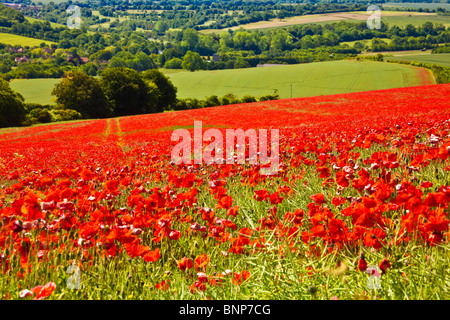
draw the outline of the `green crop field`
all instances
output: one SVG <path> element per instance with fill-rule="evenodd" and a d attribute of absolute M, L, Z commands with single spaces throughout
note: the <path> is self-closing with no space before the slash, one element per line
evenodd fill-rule
<path fill-rule="evenodd" d="M 347 41 L 339 43 L 341 44 L 346 44 L 350 46 L 350 47 L 354 47 L 354 44 L 357 42 L 359 42 L 370 48 L 372 47 L 372 39 L 361 39 L 363 40 Z M 379 39 L 385 42 L 385 43 L 389 44 L 392 40 L 388 38 L 381 38 Z"/>
<path fill-rule="evenodd" d="M 167 74 L 178 89 L 178 97 L 183 98 L 191 97 L 203 99 L 207 96 L 213 95 L 222 96 L 228 93 L 232 93 L 239 97 L 246 95 L 260 96 L 270 94 L 277 90 L 281 98 L 290 98 L 292 85 L 292 97 L 303 97 L 373 90 L 430 84 L 434 81 L 429 71 L 409 66 L 368 61 L 332 61 L 327 62 L 293 65 L 214 71 L 183 72 Z"/>
<path fill-rule="evenodd" d="M 53 100 L 55 97 L 50 94 L 56 84 L 59 83 L 60 79 L 22 79 L 18 80 L 11 80 L 10 87 L 14 90 L 22 94 L 25 98 L 25 102 L 29 103 L 50 104 L 56 104 Z"/>
<path fill-rule="evenodd" d="M 45 20 L 29 17 L 25 17 L 26 19 L 27 20 L 32 23 L 35 22 L 45 22 Z M 65 25 L 57 23 L 51 22 L 50 23 L 50 24 L 52 28 L 59 27 L 65 27 Z"/>
<path fill-rule="evenodd" d="M 284 19 L 272 19 L 268 21 L 262 21 L 240 25 L 224 29 L 206 29 L 199 31 L 204 34 L 213 33 L 217 34 L 228 30 L 229 29 L 235 30 L 240 28 L 247 29 L 269 30 L 271 29 L 288 27 L 301 24 L 317 24 L 324 25 L 341 21 L 345 21 L 358 23 L 365 22 L 370 17 L 371 13 L 364 11 L 356 11 L 352 12 L 327 13 L 323 14 L 313 14 L 289 17 Z M 397 25 L 403 27 L 409 24 L 419 26 L 428 21 L 435 23 L 441 23 L 446 26 L 450 26 L 450 16 L 441 16 L 434 13 L 397 11 L 383 11 L 381 13 L 381 21 L 390 25 Z"/>
<path fill-rule="evenodd" d="M 0 33 L 0 43 L 2 43 L 14 46 L 16 45 L 33 47 L 35 46 L 39 46 L 40 44 L 44 42 L 48 45 L 54 44 L 55 42 L 38 39 L 21 36 L 12 34 L 4 33 Z"/>
<path fill-rule="evenodd" d="M 326 62 L 293 65 L 211 71 L 188 72 L 179 70 L 162 70 L 171 80 L 178 89 L 177 97 L 182 98 L 194 98 L 203 99 L 207 96 L 216 95 L 220 97 L 231 92 L 238 97 L 246 95 L 260 96 L 272 94 L 277 90 L 281 98 L 290 98 L 292 85 L 292 97 L 304 97 L 373 90 L 422 85 L 433 84 L 434 79 L 428 70 L 405 65 L 367 61 L 332 61 Z M 34 102 L 42 104 L 52 104 L 54 98 L 51 94 L 52 89 L 59 79 L 21 79 L 11 81 L 11 88 L 21 93 L 27 102 Z"/>
<path fill-rule="evenodd" d="M 430 15 L 414 15 L 414 12 L 410 12 L 411 16 L 408 15 L 404 16 L 389 16 L 383 15 L 383 12 L 381 12 L 381 21 L 391 26 L 396 25 L 400 27 L 404 27 L 409 24 L 416 26 L 422 26 L 425 22 L 440 23 L 446 27 L 450 27 L 450 16 Z"/>
<path fill-rule="evenodd" d="M 438 8 L 443 8 L 447 10 L 450 10 L 450 3 L 411 3 L 413 2 L 407 3 L 408 2 L 400 3 L 393 3 L 389 2 L 383 4 L 383 8 L 387 9 L 394 8 L 407 8 L 420 9 L 418 8 L 434 10 Z"/>
<path fill-rule="evenodd" d="M 450 67 L 450 53 L 444 53 L 440 54 L 425 54 L 411 55 L 407 55 L 390 57 L 386 58 L 390 60 L 401 61 L 414 61 L 433 64 L 440 65 L 448 67 Z"/>

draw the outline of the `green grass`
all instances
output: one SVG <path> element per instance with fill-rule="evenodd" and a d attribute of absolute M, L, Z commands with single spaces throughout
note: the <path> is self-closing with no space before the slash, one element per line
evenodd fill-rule
<path fill-rule="evenodd" d="M 291 84 L 292 86 L 292 97 L 303 97 L 385 89 L 399 87 L 415 86 L 423 84 L 417 74 L 417 69 L 410 66 L 369 61 L 349 61 L 345 60 L 304 64 L 256 68 L 189 72 L 182 70 L 162 70 L 171 80 L 178 89 L 177 98 L 192 98 L 203 99 L 207 96 L 216 95 L 220 97 L 231 92 L 238 97 L 249 95 L 259 97 L 264 95 L 273 94 L 277 89 L 281 98 L 291 98 Z M 22 94 L 27 102 L 33 102 L 43 104 L 54 104 L 51 92 L 60 79 L 18 79 L 11 81 L 11 88 Z"/>
<path fill-rule="evenodd" d="M 60 82 L 60 79 L 21 79 L 19 80 L 12 80 L 10 84 L 11 88 L 16 91 L 20 93 L 24 96 L 26 102 L 30 102 L 42 104 L 56 104 L 53 100 L 55 97 L 50 94 L 56 84 Z"/>
<path fill-rule="evenodd" d="M 449 67 L 450 67 L 450 53 L 443 53 L 441 54 L 426 54 L 412 55 L 396 56 L 387 58 L 390 60 L 401 61 L 414 61 L 433 64 Z"/>
<path fill-rule="evenodd" d="M 47 5 L 51 2 L 55 2 L 53 3 L 57 4 L 66 2 L 67 4 L 68 0 L 33 0 L 35 1 L 31 1 L 34 2 L 37 6 L 40 2 L 41 3 L 45 5 Z M 84 0 L 78 0 L 75 2 L 87 2 Z"/>
<path fill-rule="evenodd" d="M 267 31 L 273 29 L 290 27 L 301 24 L 314 24 L 325 25 L 335 23 L 342 21 L 357 23 L 364 23 L 370 15 L 370 14 L 365 11 L 356 11 L 352 12 L 332 13 L 307 15 L 290 17 L 281 20 L 277 19 L 273 19 L 268 21 L 260 21 L 258 22 L 245 24 L 229 28 L 219 29 L 205 29 L 200 31 L 200 33 L 208 34 L 209 33 L 214 33 L 219 34 L 230 29 L 234 30 L 240 28 Z M 434 23 L 441 23 L 446 26 L 450 26 L 450 16 L 442 16 L 432 13 L 415 12 L 393 11 L 383 10 L 381 13 L 381 21 L 390 25 L 397 25 L 403 27 L 408 24 L 412 24 L 416 26 L 420 26 L 427 21 Z"/>
<path fill-rule="evenodd" d="M 27 20 L 32 23 L 35 22 L 45 22 L 45 20 L 29 17 L 25 17 L 26 19 Z M 57 23 L 51 22 L 50 23 L 50 24 L 52 28 L 59 27 L 66 27 L 65 25 Z"/>
<path fill-rule="evenodd" d="M 359 54 L 359 56 L 375 56 L 380 53 L 387 57 L 397 56 L 416 55 L 427 55 L 431 54 L 432 49 L 429 49 L 424 51 L 420 50 L 413 50 L 395 51 L 391 51 L 371 52 L 369 51 Z"/>
<path fill-rule="evenodd" d="M 189 97 L 203 99 L 207 96 L 213 95 L 222 96 L 228 93 L 232 93 L 239 97 L 246 95 L 260 96 L 274 93 L 276 88 L 281 98 L 291 98 L 291 84 L 292 86 L 292 97 L 303 97 L 363 91 L 421 85 L 420 80 L 417 76 L 417 69 L 408 66 L 367 61 L 362 62 L 350 61 L 333 61 L 327 62 L 282 66 L 214 71 L 181 72 L 167 75 L 178 89 L 178 98 L 185 98 Z"/>
<path fill-rule="evenodd" d="M 350 46 L 350 47 L 354 47 L 354 44 L 357 42 L 359 42 L 363 44 L 369 48 L 373 47 L 372 46 L 372 39 L 362 39 L 364 40 L 348 41 L 342 42 L 339 44 L 346 44 Z M 382 38 L 380 39 L 388 44 L 392 41 L 392 40 L 388 38 Z"/>
<path fill-rule="evenodd" d="M 18 35 L 5 33 L 0 33 L 0 43 L 2 43 L 14 46 L 16 45 L 33 47 L 36 46 L 40 46 L 40 44 L 44 42 L 44 43 L 48 45 L 55 44 L 55 42 L 44 40 L 26 37 Z"/>
<path fill-rule="evenodd" d="M 393 3 L 389 2 L 383 4 L 383 8 L 407 8 L 420 9 L 418 8 L 434 10 L 440 7 L 441 8 L 445 8 L 446 10 L 450 10 L 450 3 L 411 3 L 413 2 L 407 3 L 408 2 L 400 3 Z"/>
<path fill-rule="evenodd" d="M 422 26 L 425 22 L 440 23 L 446 27 L 450 27 L 450 16 L 441 16 L 437 15 L 429 16 L 416 16 L 412 14 L 411 16 L 383 16 L 383 11 L 381 14 L 381 21 L 382 21 L 390 26 L 395 25 L 400 27 L 404 27 L 409 24 L 416 26 Z"/>

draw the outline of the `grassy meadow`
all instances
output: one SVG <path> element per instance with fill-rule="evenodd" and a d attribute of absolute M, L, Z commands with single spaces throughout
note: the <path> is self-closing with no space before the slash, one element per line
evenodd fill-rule
<path fill-rule="evenodd" d="M 24 96 L 26 102 L 28 103 L 51 104 L 55 104 L 53 100 L 55 97 L 50 94 L 56 84 L 60 82 L 60 79 L 19 79 L 17 80 L 12 80 L 10 83 L 11 88 L 16 91 L 20 93 Z"/>
<path fill-rule="evenodd" d="M 48 45 L 55 44 L 55 42 L 39 39 L 32 38 L 13 34 L 4 33 L 0 33 L 0 43 L 2 43 L 13 46 L 19 45 L 22 46 L 27 46 L 31 47 L 38 46 L 43 42 Z"/>

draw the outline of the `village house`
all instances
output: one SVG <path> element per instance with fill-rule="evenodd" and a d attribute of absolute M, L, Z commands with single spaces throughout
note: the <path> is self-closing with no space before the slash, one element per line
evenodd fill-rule
<path fill-rule="evenodd" d="M 15 60 L 16 63 L 24 63 L 29 61 L 29 58 L 25 56 L 21 57 L 16 57 Z"/>
<path fill-rule="evenodd" d="M 13 47 L 11 47 L 7 50 L 14 53 L 23 53 L 23 49 L 24 51 L 23 47 L 21 47 L 17 49 Z"/>

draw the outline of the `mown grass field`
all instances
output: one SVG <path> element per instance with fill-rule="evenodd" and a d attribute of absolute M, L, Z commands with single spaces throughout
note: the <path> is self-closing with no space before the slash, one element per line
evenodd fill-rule
<path fill-rule="evenodd" d="M 426 54 L 408 55 L 389 57 L 386 58 L 390 60 L 401 61 L 414 61 L 433 64 L 450 67 L 450 53 L 444 53 L 440 54 Z"/>
<path fill-rule="evenodd" d="M 216 95 L 220 97 L 231 92 L 238 97 L 246 95 L 260 96 L 272 94 L 277 90 L 281 98 L 290 98 L 292 85 L 292 97 L 308 97 L 320 95 L 334 94 L 423 85 L 435 83 L 429 70 L 404 65 L 383 63 L 368 61 L 331 61 L 316 63 L 242 69 L 188 72 L 177 70 L 162 70 L 171 80 L 178 89 L 177 97 L 182 98 L 192 98 L 203 99 L 207 96 Z M 44 104 L 53 104 L 52 88 L 60 79 L 20 79 L 11 82 L 11 88 L 21 93 L 27 102 L 34 102 Z"/>
<path fill-rule="evenodd" d="M 34 47 L 34 46 L 38 46 L 43 42 L 48 45 L 55 44 L 55 42 L 27 37 L 17 35 L 13 34 L 4 33 L 0 33 L 0 43 L 2 43 L 14 46 L 16 45 Z"/>

